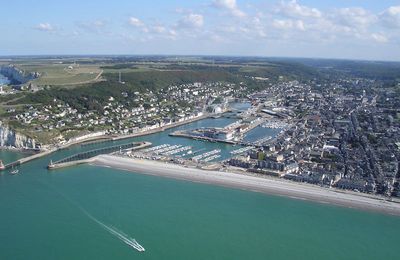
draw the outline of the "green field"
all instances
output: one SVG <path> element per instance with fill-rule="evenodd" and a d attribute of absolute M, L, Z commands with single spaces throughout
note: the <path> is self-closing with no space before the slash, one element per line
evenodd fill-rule
<path fill-rule="evenodd" d="M 74 85 L 84 84 L 93 82 L 101 80 L 101 75 L 103 71 L 96 65 L 83 65 L 53 64 L 31 64 L 27 65 L 18 66 L 29 72 L 33 71 L 41 73 L 41 77 L 31 82 L 40 86 L 49 85 L 53 86 Z"/>

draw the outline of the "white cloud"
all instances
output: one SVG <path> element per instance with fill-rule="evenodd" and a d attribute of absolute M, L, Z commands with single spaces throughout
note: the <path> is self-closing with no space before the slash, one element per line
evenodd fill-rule
<path fill-rule="evenodd" d="M 283 1 L 277 9 L 277 13 L 283 14 L 287 16 L 296 18 L 299 17 L 310 17 L 317 18 L 322 16 L 322 13 L 317 8 L 313 8 L 301 5 L 296 1 L 298 0 L 294 0 L 287 2 Z"/>
<path fill-rule="evenodd" d="M 373 33 L 372 35 L 371 33 L 371 38 L 375 41 L 379 43 L 387 43 L 389 41 L 387 37 L 384 35 L 380 33 Z"/>
<path fill-rule="evenodd" d="M 240 40 L 249 41 L 261 41 L 278 42 L 290 44 L 293 42 L 301 42 L 304 44 L 326 45 L 331 44 L 339 44 L 351 46 L 367 46 L 374 43 L 386 43 L 400 41 L 400 34 L 395 31 L 391 32 L 381 24 L 384 22 L 393 29 L 400 29 L 400 6 L 394 7 L 390 7 L 380 14 L 361 7 L 329 8 L 323 9 L 319 9 L 314 6 L 303 5 L 301 0 L 277 0 L 278 3 L 272 8 L 265 9 L 261 11 L 253 6 L 248 6 L 248 12 L 246 16 L 239 20 L 228 17 L 220 20 L 210 19 L 209 23 L 213 25 L 213 28 L 205 27 L 220 38 L 233 42 Z M 227 11 L 237 9 L 237 5 L 236 1 L 228 0 L 214 0 L 213 6 Z M 250 13 L 255 13 L 251 17 Z"/>
<path fill-rule="evenodd" d="M 305 31 L 305 29 L 304 22 L 301 20 L 281 19 L 274 19 L 273 23 L 273 27 L 277 28 L 278 29 L 285 29 L 283 30 L 296 29 L 301 31 Z"/>
<path fill-rule="evenodd" d="M 301 5 L 300 1 L 294 0 L 289 1 L 282 1 L 273 12 L 268 12 L 269 16 L 272 21 L 272 28 L 279 30 L 285 30 L 285 35 L 280 36 L 276 31 L 275 35 L 281 38 L 286 37 L 285 40 L 289 41 L 294 39 L 298 40 L 300 39 L 304 42 L 315 43 L 328 41 L 332 43 L 345 38 L 349 42 L 357 42 L 365 44 L 369 41 L 378 41 L 383 42 L 389 40 L 382 34 L 373 34 L 372 32 L 377 29 L 378 19 L 378 15 L 360 7 L 353 7 L 333 9 L 327 9 L 323 11 L 310 6 Z M 304 31 L 305 33 L 301 35 L 295 34 L 296 31 Z"/>
<path fill-rule="evenodd" d="M 144 23 L 139 19 L 135 17 L 130 17 L 129 20 L 129 24 L 134 27 L 143 27 L 144 25 Z"/>
<path fill-rule="evenodd" d="M 232 33 L 236 32 L 236 27 L 231 25 L 224 25 L 220 26 L 217 28 L 216 29 L 221 32 L 226 33 Z"/>
<path fill-rule="evenodd" d="M 337 10 L 332 14 L 331 18 L 336 22 L 341 25 L 346 26 L 350 28 L 365 29 L 369 26 L 377 21 L 377 16 L 364 9 L 359 7 L 354 7 L 352 8 L 342 8 Z"/>
<path fill-rule="evenodd" d="M 246 4 L 249 0 L 241 2 L 246 9 L 246 15 L 239 7 L 236 0 L 207 0 L 213 2 L 204 8 L 216 8 L 224 15 L 214 15 L 206 9 L 175 9 L 175 13 L 179 18 L 174 22 L 153 18 L 143 21 L 135 17 L 130 17 L 128 21 L 130 27 L 136 29 L 126 33 L 132 41 L 148 42 L 152 44 L 160 42 L 166 43 L 170 40 L 180 39 L 178 45 L 190 42 L 197 47 L 197 43 L 204 43 L 204 45 L 214 42 L 215 46 L 223 48 L 225 42 L 227 46 L 242 46 L 242 49 L 253 49 L 244 46 L 256 46 L 254 51 L 261 46 L 271 46 L 275 45 L 283 49 L 289 46 L 303 46 L 304 50 L 308 50 L 312 53 L 313 48 L 326 48 L 327 53 L 333 52 L 338 45 L 347 50 L 350 56 L 360 48 L 377 48 L 378 44 L 395 43 L 400 41 L 400 36 L 396 28 L 400 28 L 400 6 L 388 8 L 380 13 L 360 7 L 328 8 L 319 9 L 310 5 L 304 5 L 302 0 L 272 0 L 276 3 L 269 6 L 272 8 L 260 8 L 255 5 Z M 100 27 L 105 25 L 92 23 Z M 286 51 L 292 51 L 292 47 Z"/>
<path fill-rule="evenodd" d="M 178 35 L 178 33 L 174 30 L 162 25 L 151 25 L 153 26 L 149 26 L 146 32 L 151 37 L 148 39 L 152 39 L 156 37 L 170 39 L 175 40 Z"/>
<path fill-rule="evenodd" d="M 301 20 L 297 20 L 295 24 L 295 27 L 300 30 L 303 31 L 305 31 L 306 30 L 304 24 L 305 23 Z"/>
<path fill-rule="evenodd" d="M 97 20 L 98 21 L 94 21 L 92 24 L 96 27 L 103 27 L 107 24 L 103 21 Z"/>
<path fill-rule="evenodd" d="M 56 29 L 51 24 L 47 23 L 42 23 L 38 24 L 38 25 L 34 27 L 34 29 L 46 32 L 54 32 Z"/>
<path fill-rule="evenodd" d="M 204 18 L 203 16 L 199 14 L 194 14 L 192 13 L 185 16 L 178 22 L 178 26 L 181 27 L 195 28 L 199 28 L 203 26 L 204 24 Z"/>
<path fill-rule="evenodd" d="M 159 34 L 165 33 L 167 30 L 164 26 L 158 25 L 153 26 L 151 27 L 151 31 L 156 33 Z"/>
<path fill-rule="evenodd" d="M 171 37 L 176 37 L 178 34 L 175 30 L 171 29 L 168 31 L 168 33 L 170 36 Z"/>
<path fill-rule="evenodd" d="M 217 8 L 223 9 L 229 11 L 229 13 L 236 17 L 245 17 L 246 15 L 242 10 L 241 11 L 237 5 L 236 0 L 214 0 L 213 3 L 213 5 Z"/>
<path fill-rule="evenodd" d="M 236 0 L 215 0 L 214 3 L 216 6 L 225 8 L 230 9 L 236 9 L 237 7 Z"/>
<path fill-rule="evenodd" d="M 385 26 L 393 29 L 400 28 L 400 6 L 391 6 L 382 13 L 381 13 L 379 17 L 383 25 Z"/>
<path fill-rule="evenodd" d="M 123 38 L 134 41 L 138 40 L 141 42 L 147 42 L 158 39 L 166 39 L 175 40 L 178 35 L 177 31 L 171 28 L 170 26 L 158 23 L 148 24 L 150 23 L 145 23 L 139 19 L 134 17 L 129 17 L 129 25 L 135 28 L 139 28 L 140 35 L 134 36 L 130 34 L 123 34 Z"/>

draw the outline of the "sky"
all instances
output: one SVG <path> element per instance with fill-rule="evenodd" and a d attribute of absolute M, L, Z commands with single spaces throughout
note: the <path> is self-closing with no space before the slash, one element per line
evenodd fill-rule
<path fill-rule="evenodd" d="M 61 0 L 0 0 L 0 55 L 72 55 L 101 54 L 150 55 L 156 54 L 171 55 L 214 55 L 239 56 L 296 57 L 400 61 L 400 0 L 273 0 L 154 0 L 150 1 L 136 0 L 101 0 L 95 1 L 71 0 L 67 1 Z"/>

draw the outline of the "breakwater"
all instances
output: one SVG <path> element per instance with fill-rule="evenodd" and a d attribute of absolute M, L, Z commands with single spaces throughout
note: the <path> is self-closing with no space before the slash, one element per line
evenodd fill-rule
<path fill-rule="evenodd" d="M 92 150 L 85 152 L 75 154 L 62 159 L 55 162 L 50 162 L 47 169 L 57 169 L 71 166 L 91 162 L 92 158 L 98 155 L 104 154 L 108 154 L 124 150 L 135 150 L 142 149 L 151 145 L 151 142 L 134 142 L 132 143 L 124 144 L 107 147 Z"/>
<path fill-rule="evenodd" d="M 4 170 L 21 165 L 30 161 L 46 156 L 56 151 L 54 148 L 53 150 L 49 150 L 43 151 L 39 153 L 23 158 L 13 162 L 9 163 L 5 165 Z"/>

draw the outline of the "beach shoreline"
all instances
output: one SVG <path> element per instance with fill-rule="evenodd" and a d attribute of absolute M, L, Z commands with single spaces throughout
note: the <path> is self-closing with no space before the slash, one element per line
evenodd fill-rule
<path fill-rule="evenodd" d="M 190 168 L 179 165 L 169 163 L 154 161 L 122 157 L 114 155 L 99 155 L 89 164 L 95 166 L 108 167 L 143 174 L 171 178 L 181 180 L 233 188 L 272 195 L 276 195 L 296 199 L 357 209 L 393 215 L 400 216 L 400 205 L 399 201 L 388 201 L 387 198 L 373 195 L 317 186 L 302 183 L 292 182 L 276 178 L 264 178 L 250 175 L 231 172 L 211 171 L 194 168 Z"/>

